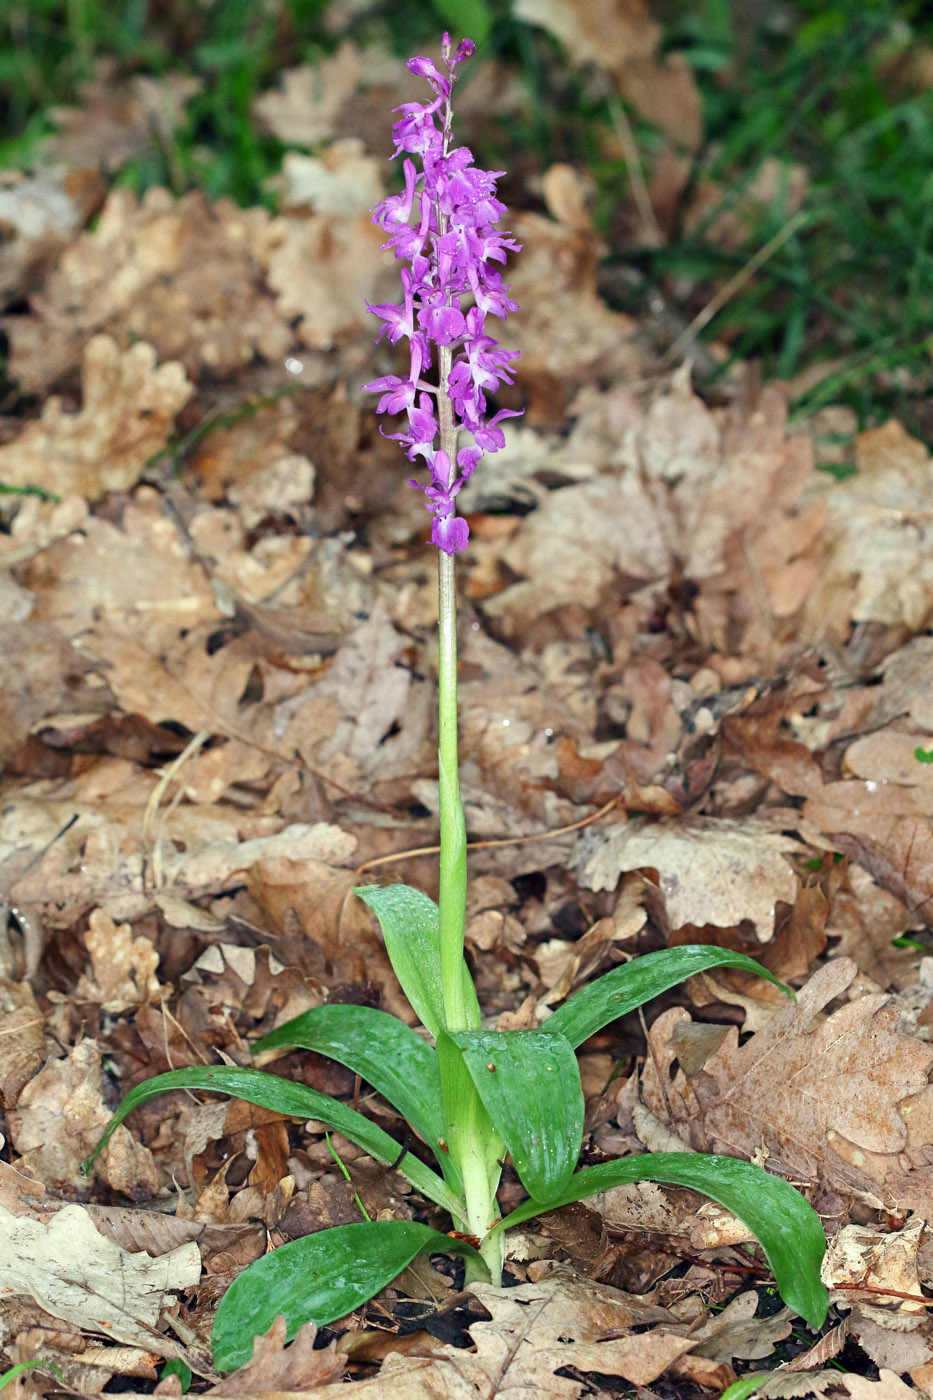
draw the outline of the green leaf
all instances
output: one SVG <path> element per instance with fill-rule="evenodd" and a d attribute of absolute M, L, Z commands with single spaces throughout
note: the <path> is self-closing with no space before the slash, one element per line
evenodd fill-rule
<path fill-rule="evenodd" d="M 772 1373 L 767 1371 L 748 1374 L 741 1377 L 727 1387 L 720 1396 L 720 1400 L 744 1400 L 753 1395 Z"/>
<path fill-rule="evenodd" d="M 563 1192 L 576 1166 L 582 1143 L 584 1104 L 579 1071 L 573 1049 L 566 1037 L 548 1028 L 505 1032 L 475 1031 L 449 1033 L 450 1039 L 460 1048 L 483 1106 L 503 1139 L 524 1186 L 538 1202 L 548 1201 Z"/>
<path fill-rule="evenodd" d="M 358 887 L 355 892 L 376 914 L 382 930 L 388 955 L 405 994 L 421 1022 L 435 1038 L 446 1025 L 441 974 L 439 916 L 437 904 L 422 892 L 406 885 L 395 885 L 382 888 L 376 886 Z M 468 1018 L 479 1024 L 480 1018 L 475 991 L 464 961 L 463 970 Z"/>
<path fill-rule="evenodd" d="M 546 1026 L 563 1034 L 573 1046 L 578 1046 L 613 1020 L 647 1002 L 687 978 L 715 967 L 730 967 L 753 973 L 766 979 L 793 998 L 793 993 L 772 974 L 752 959 L 740 953 L 705 945 L 686 945 L 643 955 L 619 966 L 582 989 L 560 1006 L 546 1022 Z"/>
<path fill-rule="evenodd" d="M 64 1384 L 64 1379 L 61 1369 L 55 1364 L 40 1358 L 16 1363 L 0 1375 L 0 1390 L 28 1370 L 37 1368 L 51 1372 Z"/>
<path fill-rule="evenodd" d="M 648 1180 L 688 1187 L 700 1192 L 732 1211 L 753 1233 L 763 1249 L 784 1302 L 815 1328 L 821 1328 L 827 1313 L 828 1297 L 819 1275 L 826 1244 L 819 1216 L 793 1186 L 754 1164 L 725 1156 L 684 1153 L 658 1153 L 629 1157 L 583 1169 L 572 1177 L 559 1199 L 548 1205 L 551 1209 L 628 1182 Z M 505 1230 L 543 1213 L 540 1202 L 528 1201 L 496 1225 L 495 1230 Z"/>
<path fill-rule="evenodd" d="M 187 1393 L 190 1388 L 192 1380 L 192 1370 L 182 1358 L 172 1358 L 166 1362 L 159 1376 L 160 1381 L 169 1376 L 177 1376 L 181 1384 L 182 1393 Z"/>
<path fill-rule="evenodd" d="M 330 1004 L 311 1009 L 292 1019 L 253 1044 L 254 1052 L 292 1046 L 311 1050 L 334 1059 L 356 1073 L 392 1104 L 436 1152 L 438 1138 L 444 1137 L 444 1120 L 436 1051 L 399 1019 L 375 1008 L 353 1005 Z"/>
<path fill-rule="evenodd" d="M 218 1370 L 231 1370 L 251 1360 L 254 1338 L 267 1332 L 277 1315 L 285 1315 L 287 1342 L 309 1320 L 321 1327 L 355 1310 L 396 1277 L 420 1253 L 453 1253 L 468 1257 L 485 1278 L 489 1275 L 479 1253 L 464 1241 L 453 1239 L 423 1224 L 407 1221 L 376 1221 L 334 1227 L 294 1240 L 261 1257 L 237 1277 L 223 1296 L 217 1311 L 212 1335 L 214 1363 Z"/>
<path fill-rule="evenodd" d="M 376 1125 L 340 1101 L 305 1086 L 262 1071 L 225 1066 L 199 1066 L 168 1072 L 143 1082 L 125 1096 L 90 1157 L 81 1166 L 86 1175 L 117 1127 L 133 1109 L 164 1092 L 176 1089 L 203 1090 L 229 1094 L 272 1111 L 298 1118 L 318 1120 L 339 1131 L 376 1159 L 394 1166 L 424 1195 L 451 1213 L 458 1212 L 459 1203 L 444 1182 L 430 1169 Z"/>

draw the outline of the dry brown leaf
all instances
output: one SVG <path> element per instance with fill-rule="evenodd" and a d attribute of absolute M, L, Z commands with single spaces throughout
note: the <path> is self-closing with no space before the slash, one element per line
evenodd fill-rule
<path fill-rule="evenodd" d="M 348 216 L 371 210 L 382 198 L 385 192 L 382 161 L 367 153 L 363 142 L 355 138 L 345 138 L 333 142 L 315 157 L 289 152 L 284 158 L 281 175 L 274 183 L 281 197 L 283 209 L 290 212 L 305 209 L 321 215 Z"/>
<path fill-rule="evenodd" d="M 154 346 L 159 360 L 181 360 L 192 379 L 206 370 L 217 376 L 236 372 L 249 364 L 257 352 L 274 362 L 282 359 L 294 342 L 292 332 L 283 322 L 262 279 L 257 259 L 265 243 L 269 215 L 259 208 L 244 211 L 225 199 L 212 206 L 197 192 L 176 201 L 163 189 L 150 189 L 140 204 L 128 190 L 117 190 L 109 195 L 96 228 L 71 242 L 46 279 L 29 314 L 6 316 L 1 324 L 10 341 L 10 373 L 25 392 L 44 393 L 77 365 L 84 345 L 95 332 L 107 331 L 125 348 L 140 339 Z"/>
<path fill-rule="evenodd" d="M 0 1108 L 11 1109 L 15 1106 L 22 1089 L 39 1070 L 45 1055 L 45 1019 L 38 1007 L 31 987 L 26 982 L 16 983 L 0 978 Z"/>
<path fill-rule="evenodd" d="M 17 664 L 6 668 L 4 682 L 0 695 L 0 760 L 11 759 L 35 726 L 61 710 L 73 708 L 82 694 L 81 680 L 88 668 L 85 662 L 56 627 L 34 619 L 27 621 L 0 622 L 0 655 L 17 658 Z"/>
<path fill-rule="evenodd" d="M 871 1318 L 881 1326 L 898 1330 L 926 1316 L 918 1270 L 918 1250 L 925 1223 L 916 1216 L 902 1229 L 883 1233 L 865 1226 L 850 1224 L 839 1229 L 831 1240 L 821 1268 L 821 1277 L 828 1288 L 835 1291 L 834 1301 L 844 1307 L 857 1304 L 862 1315 Z M 912 1294 L 913 1298 L 898 1297 L 897 1294 Z"/>
<path fill-rule="evenodd" d="M 188 1243 L 154 1260 L 144 1253 L 130 1254 L 98 1233 L 83 1206 L 67 1204 L 45 1224 L 25 1216 L 13 1216 L 0 1205 L 0 1293 L 26 1294 L 54 1316 L 105 1336 L 170 1357 L 179 1353 L 175 1342 L 155 1330 L 168 1291 L 196 1285 L 202 1271 L 197 1245 Z"/>
<path fill-rule="evenodd" d="M 794 1315 L 789 1308 L 783 1308 L 769 1317 L 755 1317 L 760 1300 L 756 1291 L 751 1290 L 734 1296 L 722 1311 L 712 1316 L 701 1326 L 690 1331 L 690 1338 L 696 1343 L 692 1353 L 718 1362 L 736 1359 L 756 1360 L 772 1354 L 776 1343 L 788 1337 L 794 1328 L 791 1319 Z"/>
<path fill-rule="evenodd" d="M 90 914 L 84 940 L 90 955 L 93 972 L 91 978 L 81 975 L 74 994 L 81 999 L 100 1003 L 102 1009 L 112 1014 L 122 1012 L 147 1000 L 156 999 L 161 991 L 156 973 L 160 957 L 151 941 L 145 937 L 133 938 L 131 925 L 127 923 L 117 925 L 103 909 L 96 909 Z"/>
<path fill-rule="evenodd" d="M 38 486 L 57 494 L 76 492 L 92 500 L 109 491 L 124 490 L 135 484 L 149 459 L 167 443 L 176 416 L 193 392 L 181 364 L 172 361 L 157 367 L 157 353 L 151 344 L 140 341 L 124 352 L 111 337 L 102 334 L 88 341 L 82 356 L 83 407 L 78 413 L 66 413 L 58 397 L 47 400 L 38 421 L 27 423 L 16 439 L 0 447 L 0 477 L 9 485 Z"/>
<path fill-rule="evenodd" d="M 849 959 L 836 959 L 817 971 L 799 992 L 797 1003 L 780 1006 L 769 1025 L 740 1046 L 734 1027 L 697 1075 L 686 1078 L 680 1070 L 666 1096 L 678 1116 L 682 1093 L 685 1106 L 691 1103 L 689 1084 L 695 1088 L 694 1111 L 701 1120 L 704 1145 L 711 1150 L 751 1159 L 765 1147 L 774 1165 L 803 1181 L 826 1181 L 864 1190 L 894 1167 L 908 1140 L 908 1128 L 897 1106 L 925 1087 L 933 1047 L 894 1031 L 897 1014 L 883 995 L 860 996 L 824 1018 L 820 1014 L 828 1002 L 843 995 L 858 971 Z M 659 1094 L 653 1063 L 648 1063 L 642 1079 L 647 1101 L 658 1114 L 666 1111 L 665 1099 Z M 659 1051 L 670 1060 L 672 1051 L 659 1045 Z M 881 1169 L 871 1154 L 881 1155 Z"/>
<path fill-rule="evenodd" d="M 30 175 L 16 171 L 0 171 L 0 223 L 4 236 L 0 251 L 0 300 L 5 304 L 28 285 L 29 279 L 42 275 L 66 242 L 84 223 L 86 219 L 102 201 L 105 191 L 103 182 L 95 170 L 67 171 L 53 169 Z"/>
<path fill-rule="evenodd" d="M 529 23 L 541 25 L 559 38 L 577 64 L 592 64 L 615 75 L 621 92 L 643 117 L 658 124 L 666 134 L 692 150 L 699 144 L 701 133 L 701 101 L 690 70 L 677 54 L 660 64 L 654 57 L 661 31 L 643 0 L 626 0 L 621 5 L 613 0 L 514 0 L 515 15 Z"/>
<path fill-rule="evenodd" d="M 75 1188 L 87 1185 L 79 1169 L 83 1160 L 91 1153 L 111 1116 L 111 1110 L 104 1102 L 101 1090 L 101 1050 L 95 1041 L 85 1037 L 63 1059 L 52 1059 L 24 1086 L 14 1110 L 8 1114 L 9 1135 L 22 1167 L 46 1185 Z M 150 1150 L 135 1142 L 127 1128 L 120 1126 L 95 1165 L 95 1174 L 115 1189 L 130 1196 L 143 1199 L 154 1194 L 160 1184 Z"/>
<path fill-rule="evenodd" d="M 42 149 L 56 161 L 66 165 L 113 171 L 155 144 L 169 144 L 184 115 L 184 104 L 203 86 L 198 78 L 180 73 L 170 73 L 158 79 L 143 73 L 134 74 L 124 82 L 114 82 L 112 71 L 106 73 L 80 88 L 81 106 L 52 108 L 49 114 L 60 130 L 40 143 Z"/>
<path fill-rule="evenodd" d="M 798 882 L 786 856 L 800 847 L 793 839 L 773 833 L 762 821 L 694 818 L 675 820 L 638 817 L 602 828 L 590 828 L 581 833 L 571 863 L 585 889 L 614 890 L 623 871 L 655 869 L 669 928 L 674 931 L 686 925 L 731 928 L 750 919 L 761 942 L 766 942 L 773 934 L 776 902 L 795 903 Z"/>
<path fill-rule="evenodd" d="M 882 1368 L 879 1372 L 879 1378 L 876 1382 L 857 1375 L 848 1374 L 840 1378 L 840 1382 L 845 1388 L 852 1400 L 914 1400 L 917 1393 L 892 1371 Z"/>
<path fill-rule="evenodd" d="M 226 1376 L 206 1393 L 212 1396 L 223 1397 L 255 1396 L 258 1392 L 280 1391 L 289 1392 L 305 1392 L 314 1390 L 343 1375 L 348 1359 L 336 1349 L 336 1342 L 332 1341 L 325 1347 L 316 1350 L 314 1345 L 318 1329 L 312 1321 L 299 1328 L 289 1347 L 285 1348 L 286 1322 L 284 1316 L 279 1316 L 265 1334 L 254 1337 L 252 1359 Z"/>
<path fill-rule="evenodd" d="M 928 812 L 929 804 L 923 789 L 880 783 L 874 780 L 853 780 L 826 784 L 819 795 L 806 800 L 803 811 L 806 822 L 831 837 L 833 846 L 856 861 L 882 886 L 906 906 L 911 923 L 918 918 L 925 924 L 933 892 L 933 839 Z"/>
<path fill-rule="evenodd" d="M 388 267 L 380 247 L 385 235 L 372 223 L 371 214 L 358 202 L 347 212 L 279 216 L 265 229 L 259 254 L 269 285 L 277 295 L 276 309 L 285 322 L 297 321 L 297 331 L 303 344 L 315 350 L 330 351 L 339 339 L 346 340 L 353 331 L 358 335 L 367 319 L 366 301 L 376 304 L 396 296 L 395 274 Z"/>
<path fill-rule="evenodd" d="M 282 71 L 278 76 L 279 88 L 267 90 L 253 100 L 252 110 L 263 129 L 285 144 L 310 147 L 337 135 L 339 111 L 357 89 L 366 67 L 364 55 L 348 40 L 341 43 L 335 52 L 314 66 L 304 65 Z"/>
<path fill-rule="evenodd" d="M 824 499 L 828 512 L 822 570 L 807 600 L 803 619 L 807 635 L 843 639 L 851 621 L 875 621 L 904 626 L 915 632 L 926 628 L 933 613 L 933 522 L 929 506 L 930 457 L 924 445 L 908 435 L 896 420 L 861 434 L 855 443 L 856 473 L 842 482 L 827 479 L 812 486 L 811 495 Z"/>

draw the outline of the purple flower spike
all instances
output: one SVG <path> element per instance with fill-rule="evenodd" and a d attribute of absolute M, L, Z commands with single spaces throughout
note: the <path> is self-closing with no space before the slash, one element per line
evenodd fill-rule
<path fill-rule="evenodd" d="M 476 51 L 472 41 L 464 38 L 453 52 L 449 33 L 442 40 L 443 70 L 427 57 L 410 58 L 408 69 L 428 82 L 436 95 L 430 104 L 404 103 L 392 132 L 397 152 L 420 157 L 422 170 L 407 156 L 403 163 L 404 191 L 383 200 L 373 211 L 373 219 L 389 237 L 383 246 L 411 265 L 401 272 L 403 303 L 366 305 L 383 323 L 380 333 L 393 344 L 406 337 L 412 346 L 409 378 L 387 375 L 363 387 L 381 394 L 377 413 L 407 413 L 407 430 L 387 435 L 403 443 L 409 461 L 422 457 L 430 471 L 430 484 L 410 483 L 425 491 L 427 509 L 433 513 L 431 542 L 448 555 L 464 549 L 470 536 L 467 522 L 455 514 L 455 498 L 483 455 L 505 446 L 500 420 L 519 414 L 505 408 L 486 418 L 486 396 L 512 380 L 509 365 L 519 352 L 504 349 L 486 331 L 487 315 L 502 317 L 517 309 L 493 264 L 520 247 L 511 236 L 493 228 L 506 209 L 496 197 L 497 172 L 478 170 L 467 147 L 452 147 L 452 94 L 458 65 Z M 436 354 L 438 386 L 424 382 Z"/>

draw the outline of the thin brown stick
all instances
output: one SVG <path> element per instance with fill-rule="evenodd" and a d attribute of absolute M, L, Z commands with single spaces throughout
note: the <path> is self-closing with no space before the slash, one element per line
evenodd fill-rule
<path fill-rule="evenodd" d="M 468 850 L 515 845 L 529 842 L 540 841 L 571 833 L 599 820 L 622 802 L 621 796 L 617 795 L 595 813 L 570 825 L 549 831 L 530 835 L 466 843 Z M 376 867 L 413 857 L 438 854 L 440 848 L 438 844 L 401 851 L 367 861 L 355 868 L 355 875 Z"/>
<path fill-rule="evenodd" d="M 737 294 L 768 259 L 805 223 L 808 216 L 803 212 L 798 212 L 769 240 L 765 243 L 729 281 L 723 285 L 672 344 L 665 357 L 665 363 L 670 364 L 677 360 L 696 338 L 699 333 L 728 302 Z"/>

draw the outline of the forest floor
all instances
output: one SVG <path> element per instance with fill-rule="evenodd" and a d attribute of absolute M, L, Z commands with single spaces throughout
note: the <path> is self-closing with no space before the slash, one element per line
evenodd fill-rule
<path fill-rule="evenodd" d="M 181 89 L 134 78 L 63 114 L 45 165 L 0 186 L 0 271 L 10 387 L 0 428 L 0 760 L 0 1125 L 0 1368 L 38 1361 L 9 1381 L 8 1395 L 180 1393 L 163 1362 L 182 1355 L 202 1393 L 333 1393 L 349 1381 L 377 1397 L 633 1396 L 671 1400 L 719 1393 L 748 1370 L 773 1371 L 756 1394 L 890 1400 L 933 1391 L 933 1088 L 933 964 L 929 905 L 933 899 L 933 460 L 895 417 L 860 431 L 848 406 L 790 425 L 788 387 L 739 362 L 710 389 L 700 370 L 729 351 L 616 309 L 606 299 L 588 175 L 569 162 L 509 171 L 510 228 L 523 246 L 507 277 L 520 308 L 501 335 L 522 356 L 498 406 L 524 410 L 460 496 L 472 541 L 459 562 L 462 787 L 471 849 L 467 949 L 489 1025 L 533 1026 L 571 992 L 624 959 L 665 946 L 700 941 L 749 953 L 799 992 L 794 1006 L 772 984 L 735 972 L 708 973 L 604 1031 L 582 1048 L 588 1161 L 671 1146 L 750 1159 L 797 1183 L 826 1223 L 831 1320 L 819 1338 L 779 1302 L 766 1268 L 736 1221 L 689 1191 L 642 1183 L 551 1214 L 513 1239 L 508 1290 L 461 1289 L 452 1264 L 419 1265 L 353 1316 L 287 1348 L 273 1331 L 251 1365 L 221 1381 L 210 1369 L 210 1326 L 218 1298 L 248 1262 L 289 1239 L 368 1214 L 428 1219 L 406 1182 L 319 1125 L 177 1091 L 136 1111 L 86 1179 L 79 1170 L 122 1094 L 158 1072 L 221 1061 L 248 1066 L 256 1036 L 323 1000 L 380 1006 L 412 1020 L 356 884 L 398 880 L 436 891 L 435 566 L 422 498 L 359 385 L 397 366 L 363 303 L 398 300 L 398 275 L 368 212 L 391 186 L 390 108 L 425 95 L 399 59 L 344 39 L 317 71 L 298 67 L 264 96 L 258 113 L 282 141 L 314 146 L 284 156 L 275 211 L 156 188 L 139 197 L 110 178 L 115 149 L 138 150 L 181 111 Z M 510 119 L 513 75 L 490 61 L 462 89 L 460 140 Z M 392 1131 L 396 1116 L 338 1064 L 296 1051 L 275 1070 L 363 1106 Z M 688 73 L 657 67 L 688 126 L 696 96 Z M 508 1171 L 502 1200 L 517 1205 L 522 1188 Z M 660 161 L 655 202 L 677 173 Z"/>

